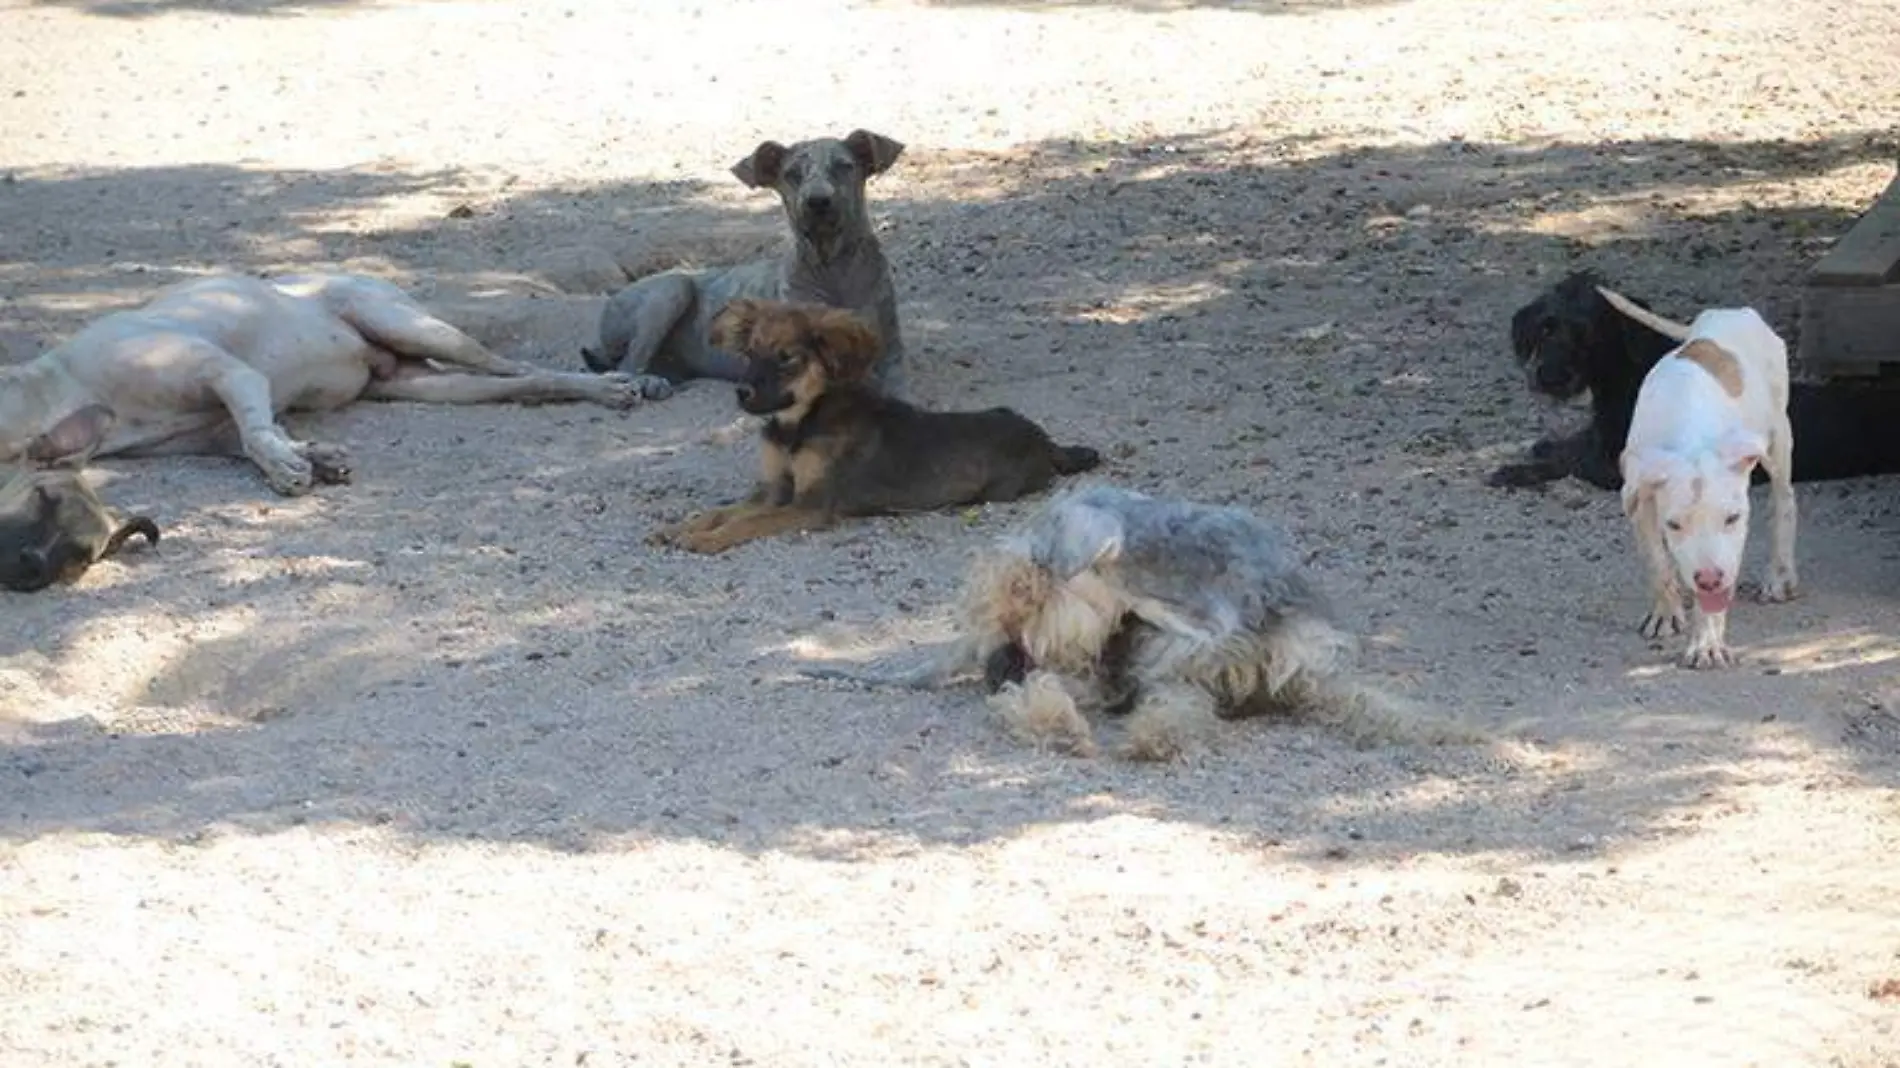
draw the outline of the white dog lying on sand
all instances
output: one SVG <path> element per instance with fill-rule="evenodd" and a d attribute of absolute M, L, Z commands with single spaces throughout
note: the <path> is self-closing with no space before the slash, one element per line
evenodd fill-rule
<path fill-rule="evenodd" d="M 241 454 L 254 462 L 272 487 L 286 496 L 307 492 L 314 483 L 348 481 L 348 456 L 341 447 L 292 439 L 276 418 L 287 410 L 332 410 L 361 399 L 458 404 L 587 401 L 624 409 L 641 399 L 626 376 L 555 371 L 507 360 L 425 310 L 394 285 L 377 279 L 348 274 L 312 274 L 264 280 L 244 275 L 219 275 L 174 285 L 142 307 L 106 315 L 25 365 L 0 370 L 0 462 L 14 460 L 68 416 L 96 405 L 111 416 L 67 425 L 99 428 L 102 438 L 66 442 L 74 451 L 94 455 Z"/>

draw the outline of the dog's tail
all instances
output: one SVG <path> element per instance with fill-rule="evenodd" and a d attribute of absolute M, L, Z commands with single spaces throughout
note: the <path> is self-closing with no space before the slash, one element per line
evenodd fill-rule
<path fill-rule="evenodd" d="M 1688 340 L 1692 331 L 1690 326 L 1659 315 L 1645 308 L 1619 293 L 1603 286 L 1596 286 L 1598 293 L 1617 310 L 1629 318 L 1662 335 L 1680 343 Z"/>
<path fill-rule="evenodd" d="M 584 346 L 581 349 L 581 357 L 586 367 L 591 371 L 598 374 L 605 373 L 615 370 L 620 362 L 619 358 L 610 355 L 611 351 L 604 346 L 600 348 Z"/>
<path fill-rule="evenodd" d="M 1268 642 L 1267 675 L 1257 681 L 1267 693 L 1285 696 L 1304 719 L 1338 733 L 1362 749 L 1381 744 L 1479 744 L 1489 739 L 1479 730 L 1360 679 L 1353 664 L 1358 642 L 1323 616 L 1296 612 L 1273 632 Z M 1251 677 L 1234 681 L 1252 683 Z"/>
<path fill-rule="evenodd" d="M 632 332 L 624 314 L 616 314 L 617 310 L 612 304 L 602 313 L 598 347 L 582 347 L 581 356 L 588 369 L 599 375 L 616 370 L 625 359 L 632 337 Z"/>
<path fill-rule="evenodd" d="M 1071 475 L 1091 471 L 1101 463 L 1100 453 L 1095 449 L 1084 446 L 1064 446 L 1057 445 L 1051 447 L 1052 464 L 1059 475 Z"/>
<path fill-rule="evenodd" d="M 976 643 L 964 638 L 958 638 L 928 648 L 924 664 L 907 671 L 869 670 L 864 671 L 819 667 L 798 668 L 798 674 L 811 679 L 848 682 L 861 685 L 916 690 L 941 689 L 958 676 L 974 670 L 978 665 Z"/>
<path fill-rule="evenodd" d="M 1335 731 L 1360 748 L 1368 748 L 1382 744 L 1481 744 L 1491 740 L 1484 731 L 1344 673 L 1304 679 L 1305 700 L 1299 705 L 1306 719 Z"/>

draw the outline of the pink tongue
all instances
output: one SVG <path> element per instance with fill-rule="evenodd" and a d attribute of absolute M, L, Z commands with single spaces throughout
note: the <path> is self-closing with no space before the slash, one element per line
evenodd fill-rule
<path fill-rule="evenodd" d="M 1718 591 L 1706 591 L 1698 589 L 1695 594 L 1698 605 L 1702 613 L 1709 615 L 1719 614 L 1728 610 L 1732 602 L 1733 590 L 1726 588 Z"/>

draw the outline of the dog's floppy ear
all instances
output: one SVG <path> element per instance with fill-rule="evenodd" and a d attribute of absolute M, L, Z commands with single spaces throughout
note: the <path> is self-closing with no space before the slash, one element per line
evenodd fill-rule
<path fill-rule="evenodd" d="M 876 363 L 881 351 L 881 342 L 878 333 L 858 316 L 842 309 L 828 309 L 813 318 L 808 328 L 818 354 L 832 380 L 840 382 L 850 382 L 864 378 Z"/>
<path fill-rule="evenodd" d="M 1662 483 L 1686 477 L 1691 473 L 1687 463 L 1678 453 L 1663 449 L 1647 448 L 1624 452 L 1621 462 L 1624 483 L 1621 494 L 1626 515 L 1633 514 L 1636 506 L 1643 497 L 1653 494 Z"/>
<path fill-rule="evenodd" d="M 708 328 L 708 339 L 714 347 L 735 353 L 744 347 L 744 343 L 760 313 L 760 302 L 751 298 L 738 298 L 727 303 L 713 319 Z"/>
<path fill-rule="evenodd" d="M 747 186 L 753 188 L 768 187 L 777 184 L 788 148 L 778 142 L 769 140 L 761 143 L 748 157 L 741 160 L 731 168 L 731 173 Z"/>
<path fill-rule="evenodd" d="M 881 174 L 893 165 L 904 149 L 905 145 L 890 138 L 862 129 L 853 130 L 845 139 L 844 143 L 868 176 Z"/>
<path fill-rule="evenodd" d="M 1125 530 L 1118 516 L 1103 509 L 1075 503 L 1061 505 L 1058 534 L 1050 548 L 1050 569 L 1065 581 L 1085 571 L 1111 564 L 1120 558 L 1124 549 Z"/>
<path fill-rule="evenodd" d="M 1717 444 L 1716 453 L 1721 463 L 1735 473 L 1745 475 L 1751 473 L 1754 467 L 1760 463 L 1766 451 L 1767 442 L 1759 433 L 1739 427 L 1730 429 Z"/>
<path fill-rule="evenodd" d="M 72 458 L 82 465 L 102 443 L 116 421 L 116 413 L 102 404 L 89 404 L 65 416 L 41 435 L 27 444 L 24 458 L 31 463 L 43 464 Z"/>
<path fill-rule="evenodd" d="M 1521 307 L 1514 312 L 1510 324 L 1510 331 L 1513 354 L 1519 364 L 1527 362 L 1535 349 L 1544 309 L 1544 301 L 1540 299 Z"/>

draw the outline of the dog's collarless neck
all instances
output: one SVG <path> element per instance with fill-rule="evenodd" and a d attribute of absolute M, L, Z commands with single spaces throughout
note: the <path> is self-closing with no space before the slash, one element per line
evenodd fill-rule
<path fill-rule="evenodd" d="M 809 412 L 795 421 L 787 422 L 776 416 L 767 417 L 761 427 L 761 437 L 768 443 L 779 446 L 789 451 L 795 448 L 803 438 L 804 424 L 809 417 Z"/>
<path fill-rule="evenodd" d="M 791 419 L 776 415 L 767 418 L 761 428 L 761 435 L 765 441 L 789 451 L 794 451 L 822 431 L 826 425 L 838 423 L 836 416 L 876 405 L 878 400 L 876 393 L 854 385 L 835 388 L 816 398 L 802 413 Z"/>
<path fill-rule="evenodd" d="M 828 275 L 844 269 L 852 269 L 867 263 L 875 263 L 882 253 L 873 234 L 866 234 L 840 234 L 820 243 L 803 236 L 796 237 L 792 246 L 792 255 L 801 268 L 815 275 Z"/>

